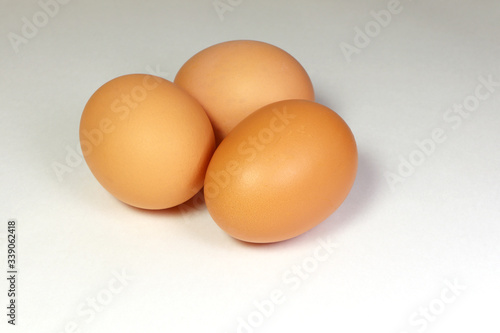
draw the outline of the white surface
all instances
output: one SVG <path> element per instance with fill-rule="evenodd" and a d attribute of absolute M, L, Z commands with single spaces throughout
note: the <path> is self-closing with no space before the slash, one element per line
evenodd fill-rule
<path fill-rule="evenodd" d="M 387 9 L 387 1 L 231 1 L 235 6 L 220 19 L 211 1 L 73 1 L 61 7 L 38 32 L 15 52 L 8 38 L 10 31 L 20 35 L 23 21 L 42 10 L 36 1 L 0 0 L 0 60 L 0 171 L 0 227 L 4 237 L 8 218 L 16 218 L 19 225 L 19 293 L 18 324 L 15 328 L 6 323 L 5 309 L 1 314 L 1 332 L 65 332 L 65 326 L 73 321 L 80 332 L 238 332 L 238 318 L 259 320 L 254 302 L 269 299 L 271 292 L 282 292 L 282 303 L 257 327 L 239 332 L 499 332 L 498 312 L 500 293 L 500 113 L 500 85 L 455 129 L 443 119 L 447 110 L 475 93 L 481 76 L 500 83 L 500 3 L 496 1 L 401 1 L 401 11 L 348 63 L 339 46 L 343 42 L 353 44 L 355 29 L 373 21 L 369 11 Z M 275 44 L 295 56 L 310 74 L 320 102 L 336 110 L 352 128 L 359 146 L 359 173 L 351 194 L 339 210 L 315 229 L 293 240 L 273 245 L 252 246 L 233 240 L 217 227 L 204 208 L 190 201 L 191 207 L 158 212 L 137 211 L 119 202 L 102 189 L 83 162 L 77 160 L 59 182 L 52 163 L 66 163 L 67 148 L 77 150 L 79 118 L 86 101 L 99 86 L 116 76 L 158 68 L 161 76 L 171 80 L 184 61 L 203 48 L 230 39 L 255 39 Z M 414 172 L 391 190 L 384 173 L 398 171 L 399 158 L 417 154 L 415 141 L 428 139 L 435 128 L 441 128 L 446 137 Z M 122 270 L 135 277 L 92 317 L 88 299 L 109 296 L 108 286 Z M 338 247 L 315 266 L 306 266 L 312 271 L 305 280 L 291 276 L 295 265 L 313 265 L 317 239 L 333 240 Z M 430 306 L 440 313 L 426 323 L 415 311 Z M 466 286 L 452 301 L 446 281 Z M 6 279 L 1 278 L 0 304 L 7 304 Z M 2 271 L 6 270 L 5 237 L 0 238 Z M 450 304 L 441 303 L 442 294 Z"/>

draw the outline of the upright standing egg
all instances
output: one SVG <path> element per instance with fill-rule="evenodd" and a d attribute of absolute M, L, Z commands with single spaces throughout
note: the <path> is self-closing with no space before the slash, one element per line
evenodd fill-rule
<path fill-rule="evenodd" d="M 325 219 L 339 207 L 349 193 L 355 179 L 357 167 L 357 150 L 354 137 L 348 126 L 340 116 L 325 106 L 310 101 L 298 100 L 287 100 L 268 105 L 256 111 L 242 121 L 222 142 L 216 150 L 208 167 L 205 182 L 204 193 L 207 207 L 215 222 L 224 230 L 235 238 L 246 241 L 259 243 L 274 242 L 289 239 L 307 231 Z"/>
<path fill-rule="evenodd" d="M 314 100 L 314 93 L 311 81 L 305 70 L 297 60 L 285 51 L 275 46 L 263 42 L 248 40 L 237 40 L 216 44 L 201 51 L 188 60 L 181 68 L 173 81 L 188 92 L 200 102 L 208 114 L 212 123 L 217 141 L 220 142 L 238 123 L 255 110 L 268 104 L 282 100 L 293 99 L 299 99 Z"/>
<path fill-rule="evenodd" d="M 91 96 L 82 113 L 80 125 L 80 144 L 86 161 L 90 169 L 102 186 L 118 199 L 132 206 L 148 209 L 163 209 L 178 205 L 189 199 L 201 189 L 206 169 L 215 147 L 214 134 L 209 120 L 201 105 L 184 91 L 165 79 L 150 75 L 132 74 L 118 77 L 104 84 Z"/>

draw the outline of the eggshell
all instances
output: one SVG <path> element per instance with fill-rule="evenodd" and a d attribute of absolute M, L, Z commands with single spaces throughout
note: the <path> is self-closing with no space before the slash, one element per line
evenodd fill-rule
<path fill-rule="evenodd" d="M 355 179 L 357 167 L 357 150 L 354 137 L 348 126 L 338 114 L 324 106 L 310 101 L 300 100 L 287 100 L 268 105 L 256 111 L 242 121 L 222 142 L 216 150 L 207 169 L 204 191 L 207 208 L 214 221 L 231 236 L 244 241 L 261 243 L 282 241 L 304 233 L 323 221 L 339 207 L 349 193 Z"/>
<path fill-rule="evenodd" d="M 209 160 L 215 148 L 214 134 L 209 120 L 201 105 L 184 91 L 165 79 L 151 75 L 139 74 L 132 74 L 118 77 L 104 84 L 91 96 L 82 113 L 80 125 L 80 141 L 83 154 L 90 169 L 102 186 L 118 199 L 132 206 L 148 209 L 163 209 L 178 205 L 187 200 L 201 189 Z"/>
<path fill-rule="evenodd" d="M 257 109 L 273 102 L 290 99 L 299 99 L 314 100 L 314 92 L 312 83 L 306 71 L 296 59 L 282 49 L 264 42 L 245 40 L 239 40 L 220 43 L 207 48 L 196 54 L 183 65 L 176 76 L 174 82 L 188 92 L 200 102 L 208 114 L 212 123 L 216 137 L 216 141 L 220 142 L 241 120 Z"/>

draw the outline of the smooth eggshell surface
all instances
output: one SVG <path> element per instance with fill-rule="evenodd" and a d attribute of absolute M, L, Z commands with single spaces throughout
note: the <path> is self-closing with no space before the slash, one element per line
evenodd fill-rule
<path fill-rule="evenodd" d="M 148 209 L 162 209 L 179 205 L 197 193 L 202 187 L 207 166 L 215 147 L 214 134 L 209 120 L 201 105 L 193 98 L 172 83 L 159 77 L 142 74 L 131 74 L 116 78 L 104 84 L 90 98 L 83 111 L 80 124 L 80 141 L 83 154 L 90 169 L 102 186 L 118 199 L 132 206 Z"/>
<path fill-rule="evenodd" d="M 239 40 L 220 43 L 207 48 L 196 54 L 183 65 L 176 76 L 174 82 L 185 90 L 200 102 L 208 114 L 213 126 L 217 142 L 221 141 L 238 123 L 255 110 L 268 104 L 282 100 L 293 99 L 299 99 L 314 100 L 313 86 L 309 77 L 305 70 L 297 60 L 282 49 L 264 42 L 245 40 Z"/>
<path fill-rule="evenodd" d="M 324 220 L 338 208 L 347 196 L 355 179 L 357 168 L 357 150 L 354 137 L 348 126 L 338 114 L 324 106 L 310 101 L 298 100 L 286 100 L 268 105 L 254 112 L 240 123 L 220 144 L 213 155 L 206 174 L 204 192 L 207 207 L 215 222 L 230 235 L 240 240 L 259 243 L 274 242 L 288 239 L 304 233 Z"/>

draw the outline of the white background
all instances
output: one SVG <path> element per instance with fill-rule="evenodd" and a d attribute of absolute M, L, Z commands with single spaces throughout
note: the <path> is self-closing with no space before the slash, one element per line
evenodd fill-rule
<path fill-rule="evenodd" d="M 387 1 L 297 1 L 232 0 L 231 10 L 219 16 L 211 0 L 183 1 L 72 1 L 59 7 L 44 23 L 42 7 L 36 1 L 0 0 L 0 216 L 1 268 L 6 273 L 6 223 L 11 217 L 18 220 L 19 271 L 18 326 L 6 324 L 7 282 L 0 278 L 1 332 L 72 332 L 72 325 L 82 332 L 275 332 L 498 332 L 500 301 L 500 113 L 500 3 L 496 1 L 461 1 L 401 0 L 400 10 L 381 31 L 372 30 L 370 41 L 349 58 L 345 56 L 340 45 L 354 44 L 356 28 L 376 27 L 371 11 L 387 10 Z M 100 186 L 83 162 L 68 152 L 77 152 L 79 119 L 86 101 L 99 86 L 118 75 L 154 71 L 171 81 L 182 64 L 195 53 L 213 44 L 231 39 L 256 39 L 279 46 L 297 58 L 310 74 L 319 102 L 337 111 L 353 129 L 359 148 L 359 172 L 354 186 L 346 202 L 322 224 L 298 238 L 277 244 L 255 246 L 234 240 L 217 227 L 202 204 L 194 200 L 179 208 L 157 212 L 139 211 L 117 201 Z M 445 119 L 454 104 L 474 103 L 476 88 L 484 95 L 479 78 L 496 82 L 495 88 L 459 122 Z M 421 160 L 416 141 L 426 142 L 439 127 L 446 139 Z M 420 163 L 391 188 L 387 174 L 397 175 L 402 158 Z M 23 26 L 35 18 L 42 27 L 24 33 L 28 38 L 16 46 L 10 42 L 13 34 L 23 37 Z M 333 253 L 321 252 L 321 262 L 313 257 L 320 240 L 337 244 Z M 272 292 L 283 293 L 280 304 L 268 306 Z M 71 170 L 58 176 L 53 166 L 61 164 Z M 255 301 L 264 304 L 266 316 L 259 314 Z M 114 276 L 125 273 L 127 281 L 119 283 Z M 291 273 L 304 264 L 302 276 Z M 421 312 L 430 307 L 428 320 Z M 452 291 L 448 284 L 457 284 L 459 289 Z M 90 306 L 95 298 L 99 312 Z"/>

